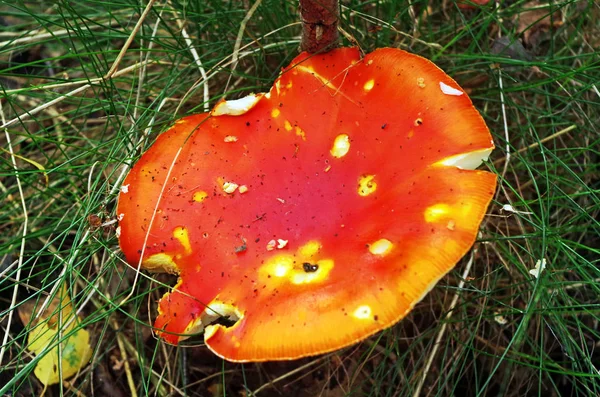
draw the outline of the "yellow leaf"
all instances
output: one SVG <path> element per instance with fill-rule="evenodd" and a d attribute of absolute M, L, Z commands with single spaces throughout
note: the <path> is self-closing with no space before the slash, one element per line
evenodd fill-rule
<path fill-rule="evenodd" d="M 63 288 L 54 299 L 50 306 L 56 306 L 55 312 L 48 317 L 39 319 L 36 326 L 29 329 L 27 349 L 37 355 L 42 355 L 34 370 L 35 375 L 45 386 L 55 384 L 76 374 L 80 369 L 86 365 L 91 357 L 92 350 L 89 343 L 89 333 L 79 325 L 79 318 L 75 316 L 74 310 L 65 287 Z"/>
<path fill-rule="evenodd" d="M 39 170 L 43 172 L 45 178 L 46 186 L 47 188 L 49 184 L 49 179 L 48 175 L 44 166 L 34 160 L 25 157 L 17 154 L 16 153 L 12 153 L 3 148 L 0 148 L 3 152 L 7 153 L 29 163 L 34 166 Z"/>

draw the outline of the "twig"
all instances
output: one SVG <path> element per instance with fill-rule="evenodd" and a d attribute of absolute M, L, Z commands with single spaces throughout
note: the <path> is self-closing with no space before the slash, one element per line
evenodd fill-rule
<path fill-rule="evenodd" d="M 77 80 L 68 82 L 28 87 L 14 89 L 3 91 L 7 95 L 23 92 L 27 92 L 28 93 L 40 90 L 51 90 L 59 88 L 63 88 L 85 84 L 88 88 L 97 83 L 105 81 L 105 77 L 97 77 L 97 78 Z M 151 60 L 143 63 L 136 63 L 118 71 L 111 77 L 115 78 L 125 74 L 149 63 L 159 63 L 155 60 Z M 72 93 L 64 94 L 67 95 L 72 95 Z M 24 115 L 19 116 L 24 118 Z M 14 119 L 9 122 L 14 122 Z"/>
<path fill-rule="evenodd" d="M 31 110 L 27 111 L 8 121 L 4 121 L 0 128 L 6 128 L 20 121 L 27 119 L 48 108 L 72 96 L 89 88 L 94 84 L 106 80 L 102 77 L 91 80 L 86 84 L 59 97 L 49 102 L 39 106 Z M 118 77 L 129 72 L 134 70 L 143 65 L 144 64 L 137 63 L 115 73 L 112 78 Z M 75 83 L 68 83 L 53 85 L 54 88 L 64 85 L 82 84 L 86 82 L 83 81 Z M 53 88 L 49 86 L 45 86 L 44 89 Z"/>
<path fill-rule="evenodd" d="M 141 27 L 146 17 L 147 16 L 156 0 L 149 0 L 148 4 L 141 15 L 128 38 L 111 67 L 104 77 L 106 79 L 110 79 L 116 71 L 120 63 L 132 42 L 137 33 Z"/>
<path fill-rule="evenodd" d="M 505 141 L 505 161 L 502 173 L 502 179 L 504 179 L 508 166 L 511 156 L 507 118 L 505 102 L 503 87 L 502 70 L 498 68 L 498 77 L 501 107 L 502 116 L 503 120 L 503 125 Z"/>
<path fill-rule="evenodd" d="M 6 329 L 0 349 L 0 364 L 1 366 L 6 349 L 14 311 L 16 304 L 23 262 L 28 223 L 28 213 L 20 178 L 20 174 L 18 169 L 10 135 L 5 127 L 4 130 L 11 158 L 12 165 L 15 172 L 15 177 L 20 197 L 24 217 L 22 227 L 21 244 L 18 261 L 18 265 L 15 277 L 15 281 L 6 325 Z M 0 117 L 4 125 L 5 123 L 5 117 L 2 104 L 0 100 Z"/>
<path fill-rule="evenodd" d="M 507 204 L 513 207 L 512 204 L 511 196 L 507 191 L 504 181 L 510 159 L 511 158 L 510 139 L 507 122 L 506 106 L 503 85 L 502 71 L 501 66 L 498 69 L 498 80 L 501 104 L 501 108 L 503 120 L 504 135 L 505 143 L 505 150 L 506 154 L 504 159 L 505 163 L 501 175 L 501 180 L 493 200 L 499 201 L 498 198 L 502 193 L 505 197 Z M 500 14 L 501 8 L 501 4 L 499 0 L 496 0 L 496 10 L 498 14 L 498 24 L 501 25 L 503 21 Z M 523 234 L 525 230 L 521 217 L 516 217 L 516 221 Z M 498 37 L 501 37 L 502 29 L 498 29 Z M 529 242 L 525 243 L 529 245 Z"/>
<path fill-rule="evenodd" d="M 331 355 L 325 355 L 314 360 L 293 370 L 288 372 L 281 376 L 276 378 L 269 382 L 264 384 L 252 392 L 251 395 L 254 396 L 263 390 L 274 385 L 274 384 L 283 380 L 297 373 L 301 372 L 310 367 L 322 361 Z"/>
<path fill-rule="evenodd" d="M 240 25 L 236 39 L 232 56 L 232 65 L 228 80 L 225 87 L 225 92 L 227 92 L 231 79 L 236 68 L 238 63 L 239 57 L 239 53 L 244 31 L 249 21 L 256 10 L 262 1 L 263 0 L 256 0 L 252 6 L 248 11 L 244 17 Z"/>
<path fill-rule="evenodd" d="M 301 22 L 294 22 L 278 28 L 258 38 L 256 38 L 254 42 L 246 44 L 240 48 L 243 50 L 253 45 L 254 43 L 264 39 L 280 31 L 299 24 Z M 224 58 L 217 63 L 209 70 L 209 74 L 207 78 L 211 78 L 219 73 L 219 68 L 223 68 L 228 66 L 233 62 L 229 59 L 231 55 Z M 180 108 L 184 105 L 187 99 L 204 80 L 196 82 L 188 89 L 179 102 L 178 106 L 173 113 L 178 113 Z M 241 53 L 239 57 L 242 58 L 253 54 L 257 51 L 271 48 L 279 45 L 282 43 L 271 43 L 262 46 L 258 49 L 249 50 Z M 288 44 L 297 43 L 297 40 L 288 40 L 282 44 Z"/>
<path fill-rule="evenodd" d="M 45 311 L 49 306 L 53 299 L 59 292 L 59 288 L 63 285 L 61 281 L 66 273 L 67 267 L 68 266 L 64 266 L 60 273 L 49 285 L 54 284 L 51 289 L 48 293 L 44 301 L 40 306 L 37 313 L 33 319 L 40 319 Z M 57 253 L 52 254 L 60 260 L 60 261 L 64 262 L 63 258 L 58 255 Z"/>
<path fill-rule="evenodd" d="M 442 45 L 438 43 L 433 43 L 424 41 L 412 35 L 397 29 L 391 24 L 383 20 L 373 16 L 357 11 L 346 6 L 342 5 L 343 10 L 349 11 L 349 16 L 357 15 L 369 22 L 385 27 L 391 31 L 404 37 L 411 39 L 412 41 L 434 49 L 440 50 L 444 49 Z M 343 14 L 343 19 L 348 19 L 347 14 Z M 399 45 L 402 47 L 408 47 L 401 43 Z"/>
<path fill-rule="evenodd" d="M 498 70 L 498 79 L 500 99 L 503 122 L 504 135 L 505 141 L 505 161 L 503 170 L 501 174 L 503 181 L 507 171 L 511 156 L 507 118 L 505 100 L 503 86 L 502 70 L 499 65 Z M 496 0 L 496 9 L 499 14 L 501 7 L 499 0 Z M 498 15 L 498 24 L 502 24 L 502 19 L 501 15 Z M 502 33 L 502 29 L 498 29 L 498 38 L 500 38 Z"/>
<path fill-rule="evenodd" d="M 174 9 L 173 11 L 178 25 L 181 30 L 181 34 L 187 46 L 188 47 L 197 66 L 204 82 L 203 89 L 203 102 L 204 100 L 203 108 L 206 113 L 209 109 L 209 102 L 210 98 L 208 81 L 208 77 L 196 48 L 194 47 L 191 39 L 182 23 L 180 19 L 178 19 Z"/>
<path fill-rule="evenodd" d="M 450 319 L 454 313 L 454 309 L 456 308 L 460 294 L 465 284 L 471 268 L 474 261 L 474 257 L 477 250 L 476 248 L 471 251 L 471 256 L 464 270 L 457 288 L 457 291 L 452 300 L 447 314 L 446 315 L 445 320 L 436 337 L 432 351 L 426 363 L 423 374 L 412 397 L 418 397 L 420 394 L 423 386 L 441 343 L 443 337 L 447 328 Z"/>
<path fill-rule="evenodd" d="M 50 304 L 54 296 L 59 293 L 59 289 L 63 284 L 65 275 L 67 271 L 72 269 L 76 259 L 84 243 L 86 243 L 91 234 L 90 235 L 90 230 L 87 230 L 77 244 L 73 246 L 73 252 L 69 257 L 67 261 L 57 253 L 53 252 L 53 256 L 57 258 L 60 262 L 64 263 L 63 268 L 59 274 L 52 283 L 55 283 L 37 312 L 36 319 L 41 317 L 43 313 Z M 86 298 L 86 299 L 76 312 L 76 314 L 79 314 L 90 299 L 94 292 Z M 72 316 L 64 326 L 65 328 L 70 326 L 77 318 L 77 316 Z"/>
<path fill-rule="evenodd" d="M 3 117 L 2 124 L 1 128 L 5 128 L 10 126 L 21 120 L 21 121 L 34 115 L 62 101 L 67 98 L 76 94 L 83 91 L 91 86 L 91 84 L 87 84 L 74 90 L 37 107 L 18 116 L 7 122 Z"/>
<path fill-rule="evenodd" d="M 555 139 L 562 135 L 571 131 L 577 128 L 577 125 L 574 124 L 544 138 L 530 145 L 523 147 L 516 151 L 516 153 L 522 153 L 528 150 L 530 150 L 539 146 L 542 144 Z M 494 161 L 494 165 L 498 165 L 507 159 L 503 157 Z"/>
<path fill-rule="evenodd" d="M 58 38 L 72 34 L 72 30 L 66 29 L 57 30 L 57 31 L 42 33 L 37 30 L 26 35 L 26 36 L 0 42 L 0 48 L 8 46 L 14 48 L 18 45 L 40 41 L 51 38 Z M 119 26 L 119 20 L 114 20 L 106 26 L 99 23 L 101 21 L 94 21 L 98 24 L 90 24 L 86 25 L 86 29 L 91 30 L 105 29 L 109 27 Z M 9 32 L 3 32 L 3 36 L 11 33 Z M 16 35 L 21 35 L 21 33 L 13 33 Z"/>
<path fill-rule="evenodd" d="M 116 333 L 117 341 L 122 360 L 123 360 L 124 369 L 126 374 L 127 381 L 130 391 L 132 397 L 137 397 L 136 386 L 132 374 L 130 365 L 128 360 L 128 356 L 123 341 L 123 336 L 119 329 L 120 328 L 114 316 L 111 320 L 113 330 Z"/>
<path fill-rule="evenodd" d="M 547 291 L 548 294 L 552 294 L 555 293 L 569 290 L 574 289 L 578 289 L 584 287 L 593 287 L 597 286 L 600 282 L 600 278 L 590 279 L 592 280 L 585 282 L 581 282 L 564 285 L 559 286 L 561 287 L 553 288 L 549 288 Z"/>
<path fill-rule="evenodd" d="M 133 113 L 133 119 L 137 121 L 137 112 L 140 107 L 139 104 L 141 99 L 142 89 L 143 88 L 147 70 L 147 62 L 149 58 L 153 48 L 155 42 L 155 38 L 158 30 L 159 25 L 162 19 L 162 14 L 164 9 L 161 9 L 154 25 L 151 36 L 149 40 L 148 45 L 146 52 L 145 57 L 143 55 L 145 51 L 140 51 L 140 62 L 144 65 L 140 69 L 138 73 L 138 87 L 136 95 L 136 100 Z M 140 46 L 143 48 L 143 41 Z"/>

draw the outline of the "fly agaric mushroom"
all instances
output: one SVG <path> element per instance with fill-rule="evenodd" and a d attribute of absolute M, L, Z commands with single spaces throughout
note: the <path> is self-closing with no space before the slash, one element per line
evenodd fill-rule
<path fill-rule="evenodd" d="M 207 346 L 224 359 L 240 362 L 291 359 L 326 352 L 350 345 L 396 323 L 414 307 L 471 247 L 495 188 L 496 176 L 476 169 L 495 147 L 486 125 L 460 86 L 430 61 L 397 49 L 378 49 L 361 59 L 356 48 L 341 48 L 321 55 L 300 54 L 282 73 L 268 93 L 218 103 L 211 112 L 178 119 L 137 162 L 125 180 L 118 202 L 121 247 L 130 265 L 179 275 L 179 283 L 161 299 L 155 326 L 163 339 L 174 344 L 202 330 Z M 231 327 L 213 323 L 221 315 L 235 322 Z"/>

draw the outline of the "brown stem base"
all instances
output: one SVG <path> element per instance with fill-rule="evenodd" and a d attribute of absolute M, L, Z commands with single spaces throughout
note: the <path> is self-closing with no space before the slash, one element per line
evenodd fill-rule
<path fill-rule="evenodd" d="M 311 53 L 322 52 L 327 51 L 337 46 L 338 38 L 338 33 L 339 7 L 338 0 L 300 0 L 300 12 L 303 25 L 303 29 L 301 45 L 301 50 Z"/>

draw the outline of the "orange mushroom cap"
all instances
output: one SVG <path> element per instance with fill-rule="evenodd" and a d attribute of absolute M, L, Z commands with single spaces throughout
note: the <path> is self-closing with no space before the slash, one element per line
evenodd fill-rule
<path fill-rule="evenodd" d="M 118 204 L 121 247 L 130 265 L 179 274 L 178 284 L 161 299 L 155 324 L 161 337 L 172 344 L 204 328 L 205 344 L 219 356 L 232 361 L 259 361 L 297 358 L 339 349 L 368 337 L 402 319 L 471 247 L 495 188 L 496 176 L 488 172 L 475 170 L 494 148 L 487 126 L 459 85 L 430 61 L 395 48 L 378 49 L 361 59 L 356 48 L 341 48 L 322 55 L 301 54 L 282 72 L 269 93 L 218 103 L 211 112 L 177 120 L 137 162 L 125 180 Z M 222 314 L 236 321 L 232 327 L 210 323 Z"/>
<path fill-rule="evenodd" d="M 487 5 L 490 1 L 491 0 L 459 0 L 457 3 L 458 7 L 462 9 L 475 9 L 479 6 L 483 6 Z"/>

